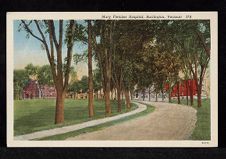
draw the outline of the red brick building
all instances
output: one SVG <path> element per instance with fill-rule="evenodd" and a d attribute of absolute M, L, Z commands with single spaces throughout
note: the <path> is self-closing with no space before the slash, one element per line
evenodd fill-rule
<path fill-rule="evenodd" d="M 190 96 L 192 91 L 193 95 L 197 95 L 197 90 L 196 81 L 192 79 L 192 80 L 185 80 L 181 82 L 180 81 L 179 88 L 179 95 L 182 96 L 188 96 L 186 95 Z M 172 89 L 171 93 L 171 97 L 177 97 L 178 93 L 178 87 L 179 86 L 175 85 L 174 86 Z M 169 85 L 167 84 L 165 84 L 165 90 L 167 91 L 169 89 Z M 188 88 L 186 85 L 186 81 L 188 82 L 187 85 L 188 83 Z"/>
<path fill-rule="evenodd" d="M 23 88 L 23 98 L 25 99 L 42 98 L 55 98 L 56 96 L 56 92 L 55 87 L 46 85 L 39 85 L 39 84 L 37 80 L 30 80 L 27 85 Z"/>

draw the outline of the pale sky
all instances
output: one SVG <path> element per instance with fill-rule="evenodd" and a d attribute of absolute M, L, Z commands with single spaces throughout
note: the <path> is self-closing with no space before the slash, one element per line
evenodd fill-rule
<path fill-rule="evenodd" d="M 41 66 L 45 64 L 49 64 L 45 50 L 42 49 L 39 41 L 31 36 L 29 37 L 31 38 L 26 38 L 26 34 L 25 31 L 20 31 L 19 33 L 18 29 L 20 22 L 19 20 L 15 20 L 14 23 L 14 69 L 23 69 L 27 64 L 32 63 L 33 65 L 37 65 Z M 75 65 L 72 61 L 72 65 L 75 69 L 77 73 L 79 79 L 84 75 L 88 75 L 88 68 L 86 63 L 82 62 L 77 65 Z M 87 48 L 87 45 L 84 44 L 76 41 L 73 50 L 74 54 L 75 52 L 80 54 L 84 52 Z M 64 44 L 63 49 L 63 57 L 65 57 L 66 51 L 66 47 Z M 34 34 L 39 35 L 35 29 L 35 27 L 31 25 L 31 29 L 32 27 L 33 29 Z M 56 23 L 56 25 L 56 33 L 58 28 Z M 82 23 L 82 21 L 79 22 Z"/>

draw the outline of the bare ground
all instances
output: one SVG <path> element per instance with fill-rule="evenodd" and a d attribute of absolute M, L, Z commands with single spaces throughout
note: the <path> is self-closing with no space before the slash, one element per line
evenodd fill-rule
<path fill-rule="evenodd" d="M 188 139 L 192 133 L 193 129 L 195 128 L 195 124 L 197 119 L 196 114 L 196 110 L 193 108 L 188 106 L 158 102 L 145 102 L 154 106 L 155 106 L 155 111 L 147 115 L 121 123 L 117 125 L 111 126 L 101 130 L 93 132 L 83 134 L 73 137 L 66 139 L 69 140 L 184 140 Z"/>

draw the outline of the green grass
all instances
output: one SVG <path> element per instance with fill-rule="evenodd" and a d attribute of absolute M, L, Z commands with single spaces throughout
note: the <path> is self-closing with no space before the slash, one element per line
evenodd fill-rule
<path fill-rule="evenodd" d="M 103 100 L 94 100 L 95 112 L 95 117 L 91 119 L 88 116 L 88 100 L 81 100 L 65 99 L 65 122 L 62 124 L 54 125 L 55 111 L 55 99 L 35 99 L 33 100 L 14 100 L 14 135 L 20 135 L 29 133 L 37 131 L 49 129 L 53 128 L 58 127 L 80 123 L 94 119 L 103 118 L 105 117 L 105 105 Z M 112 116 L 119 114 L 117 111 L 117 101 L 111 101 L 112 105 Z M 123 101 L 122 110 L 121 114 L 127 111 Z M 138 106 L 132 105 L 131 111 L 133 110 Z"/>
<path fill-rule="evenodd" d="M 190 137 L 191 140 L 210 140 L 210 107 L 210 99 L 203 99 L 202 102 L 202 106 L 198 108 L 197 105 L 197 100 L 194 99 L 194 104 L 195 105 L 191 106 L 197 110 L 197 119 L 196 126 L 191 136 Z M 181 104 L 186 104 L 186 100 L 181 100 Z M 173 103 L 177 103 L 177 100 L 173 100 Z"/>
<path fill-rule="evenodd" d="M 146 110 L 137 114 L 130 116 L 128 116 L 124 118 L 117 120 L 109 122 L 95 126 L 71 132 L 66 133 L 64 134 L 56 135 L 52 136 L 39 139 L 40 140 L 64 140 L 70 137 L 73 137 L 81 134 L 95 131 L 103 129 L 107 127 L 111 126 L 128 121 L 129 120 L 135 119 L 135 118 L 146 115 L 154 111 L 155 108 L 154 107 L 149 105 Z"/>

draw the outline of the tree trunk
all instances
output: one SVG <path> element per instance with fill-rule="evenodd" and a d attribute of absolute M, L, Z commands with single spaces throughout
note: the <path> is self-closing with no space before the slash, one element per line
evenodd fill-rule
<path fill-rule="evenodd" d="M 156 102 L 158 102 L 158 93 L 156 91 Z"/>
<path fill-rule="evenodd" d="M 171 88 L 169 84 L 169 98 L 168 96 L 169 100 L 169 103 L 171 103 Z"/>
<path fill-rule="evenodd" d="M 64 122 L 64 105 L 65 93 L 61 90 L 57 90 L 56 106 L 55 119 L 55 124 L 59 124 Z"/>
<path fill-rule="evenodd" d="M 113 51 L 112 49 L 114 44 L 113 39 L 113 23 L 112 21 L 109 29 L 109 33 L 107 32 L 105 32 L 107 37 L 109 37 L 110 47 L 111 48 L 105 47 L 104 52 L 105 69 L 105 81 L 104 79 L 105 83 L 105 106 L 106 112 L 105 110 L 106 116 L 111 115 L 111 111 L 110 96 L 111 86 L 112 70 L 112 51 Z M 105 40 L 107 40 L 106 38 Z"/>
<path fill-rule="evenodd" d="M 98 99 L 98 91 L 97 89 L 96 96 L 97 101 Z"/>
<path fill-rule="evenodd" d="M 198 107 L 201 107 L 202 105 L 202 101 L 201 97 L 202 93 L 202 86 L 203 80 L 205 73 L 206 68 L 205 67 L 201 67 L 201 71 L 199 79 L 199 84 L 197 86 L 198 90 L 197 94 L 198 98 Z"/>
<path fill-rule="evenodd" d="M 109 61 L 108 60 L 110 59 L 105 59 L 107 60 L 106 63 L 107 61 L 106 68 L 106 75 L 105 80 L 106 78 L 105 82 L 106 80 L 105 89 L 105 95 L 104 93 L 105 99 L 105 107 L 106 111 L 105 112 L 107 116 L 111 114 L 111 110 L 110 97 L 110 92 L 111 86 L 110 88 L 111 76 L 111 69 Z M 107 51 L 106 49 L 106 53 L 107 55 Z"/>
<path fill-rule="evenodd" d="M 110 115 L 111 115 L 111 110 L 110 95 L 110 83 L 108 82 L 106 87 L 105 94 L 105 107 L 106 111 L 105 112 L 107 116 Z"/>
<path fill-rule="evenodd" d="M 117 102 L 118 108 L 118 112 L 121 112 L 121 90 L 118 86 L 117 89 Z"/>
<path fill-rule="evenodd" d="M 145 99 L 145 90 L 143 90 L 143 102 Z"/>
<path fill-rule="evenodd" d="M 200 101 L 202 101 L 201 98 L 201 92 L 200 88 L 199 88 L 197 93 L 198 103 L 198 107 L 201 107 L 202 102 Z M 201 86 L 197 86 L 199 87 Z"/>
<path fill-rule="evenodd" d="M 149 88 L 149 101 L 151 101 L 151 98 L 150 93 L 151 95 L 150 87 Z"/>
<path fill-rule="evenodd" d="M 198 87 L 197 95 L 198 101 L 198 107 L 201 107 L 202 105 L 202 101 L 201 97 L 202 91 L 202 81 L 200 78 L 201 81 L 197 87 Z"/>
<path fill-rule="evenodd" d="M 113 89 L 111 92 L 111 100 L 115 99 L 113 97 Z"/>
<path fill-rule="evenodd" d="M 126 90 L 124 91 L 126 103 L 127 110 L 128 109 L 132 108 L 131 107 L 130 101 L 129 92 L 130 91 Z"/>
<path fill-rule="evenodd" d="M 189 90 L 188 84 L 188 80 L 186 80 L 186 101 L 188 106 L 188 91 L 189 93 L 188 88 Z"/>
<path fill-rule="evenodd" d="M 109 89 L 107 85 L 105 93 L 105 112 L 106 116 L 109 116 L 111 113 L 110 97 L 110 87 Z"/>
<path fill-rule="evenodd" d="M 181 102 L 180 99 L 180 86 L 178 81 L 177 84 L 177 92 L 178 100 L 178 104 L 182 103 Z"/>
<path fill-rule="evenodd" d="M 169 103 L 171 103 L 171 95 L 169 93 Z"/>
<path fill-rule="evenodd" d="M 193 80 L 191 80 L 190 85 L 190 105 L 193 106 Z"/>
<path fill-rule="evenodd" d="M 94 116 L 94 111 L 93 98 L 93 92 L 91 88 L 89 88 L 88 101 L 89 112 L 89 116 L 90 118 Z"/>
<path fill-rule="evenodd" d="M 133 99 L 133 90 L 130 90 L 130 95 L 132 101 Z"/>
<path fill-rule="evenodd" d="M 89 90 L 88 99 L 89 97 L 88 101 L 89 115 L 90 118 L 93 117 L 94 113 L 93 95 L 93 81 L 92 66 L 92 39 L 91 35 L 92 31 L 91 25 L 91 21 L 89 19 L 88 24 L 88 84 Z"/>
<path fill-rule="evenodd" d="M 99 99 L 103 100 L 101 99 L 103 99 L 103 94 L 101 89 L 99 92 Z"/>

